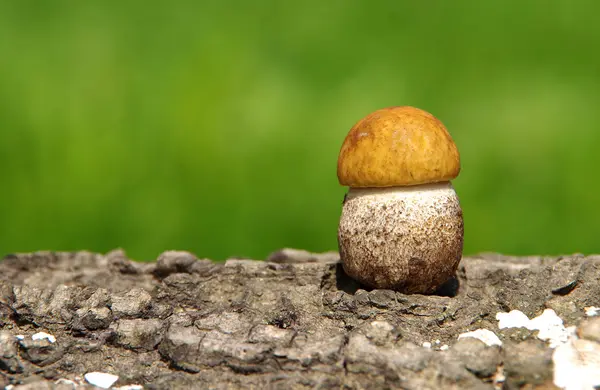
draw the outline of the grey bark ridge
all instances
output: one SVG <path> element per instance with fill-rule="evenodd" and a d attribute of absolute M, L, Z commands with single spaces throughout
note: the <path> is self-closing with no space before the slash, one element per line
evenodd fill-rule
<path fill-rule="evenodd" d="M 600 317 L 585 317 L 584 308 L 600 305 L 600 256 L 516 257 L 488 254 L 463 258 L 456 277 L 435 295 L 406 295 L 389 290 L 366 290 L 344 274 L 336 252 L 320 254 L 284 248 L 270 255 L 267 262 L 233 258 L 221 264 L 180 251 L 163 252 L 154 263 L 133 262 L 120 249 L 104 255 L 86 252 L 42 252 L 8 255 L 0 263 L 0 388 L 11 385 L 13 389 L 75 389 L 94 388 L 83 379 L 86 373 L 97 371 L 118 375 L 115 387 L 138 384 L 147 389 L 253 388 L 258 389 L 396 389 L 472 389 L 517 388 L 527 384 L 533 388 L 552 388 L 552 350 L 531 331 L 521 328 L 499 330 L 495 314 L 517 309 L 532 317 L 551 307 L 568 325 L 576 325 L 579 337 L 600 343 Z M 503 346 L 489 346 L 476 339 L 458 339 L 459 334 L 483 328 L 492 331 L 503 341 Z M 56 342 L 30 337 L 41 331 L 55 336 Z"/>

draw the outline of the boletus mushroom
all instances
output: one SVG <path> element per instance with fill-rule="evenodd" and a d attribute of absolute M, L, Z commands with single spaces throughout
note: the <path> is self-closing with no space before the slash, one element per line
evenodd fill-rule
<path fill-rule="evenodd" d="M 444 125 L 430 113 L 414 107 L 404 106 L 381 109 L 372 113 L 354 125 L 344 140 L 338 159 L 337 174 L 341 185 L 350 187 L 345 197 L 338 232 L 340 256 L 346 273 L 364 285 L 374 288 L 391 289 L 405 293 L 432 293 L 454 275 L 462 256 L 464 227 L 462 212 L 457 195 L 450 181 L 458 176 L 460 169 L 460 157 L 456 146 Z"/>

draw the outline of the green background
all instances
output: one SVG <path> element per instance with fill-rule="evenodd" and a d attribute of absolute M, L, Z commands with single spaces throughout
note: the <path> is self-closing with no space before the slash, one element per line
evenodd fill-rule
<path fill-rule="evenodd" d="M 598 1 L 306 1 L 117 1 L 2 1 L 0 10 L 0 252 L 89 249 L 104 252 L 120 246 L 136 259 L 154 259 L 162 250 L 179 249 L 216 259 L 238 256 L 262 258 L 275 249 L 286 246 L 318 251 L 337 249 L 336 231 L 344 190 L 336 180 L 336 160 L 344 136 L 358 119 L 378 108 L 394 105 L 413 105 L 430 111 L 445 123 L 461 151 L 462 173 L 454 183 L 463 205 L 466 232 L 465 253 L 492 251 L 516 254 L 551 254 L 599 251 L 600 81 Z"/>

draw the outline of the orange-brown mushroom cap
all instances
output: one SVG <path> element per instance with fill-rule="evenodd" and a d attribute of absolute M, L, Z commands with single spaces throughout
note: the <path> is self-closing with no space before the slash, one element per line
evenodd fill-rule
<path fill-rule="evenodd" d="M 460 157 L 457 147 L 442 122 L 429 113 L 417 108 L 405 106 L 380 109 L 370 114 L 354 125 L 344 140 L 338 159 L 337 174 L 341 185 L 352 187 L 375 187 L 408 186 L 452 180 L 459 175 L 460 167 Z"/>

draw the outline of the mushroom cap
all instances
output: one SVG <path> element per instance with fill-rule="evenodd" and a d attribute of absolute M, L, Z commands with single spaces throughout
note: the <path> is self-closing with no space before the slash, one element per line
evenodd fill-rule
<path fill-rule="evenodd" d="M 378 187 L 407 186 L 448 181 L 458 176 L 460 169 L 460 157 L 457 147 L 442 122 L 429 113 L 420 109 L 408 106 L 400 106 L 381 109 L 369 114 L 354 125 L 346 137 L 340 151 L 337 168 L 338 179 L 341 185 L 352 187 Z"/>

